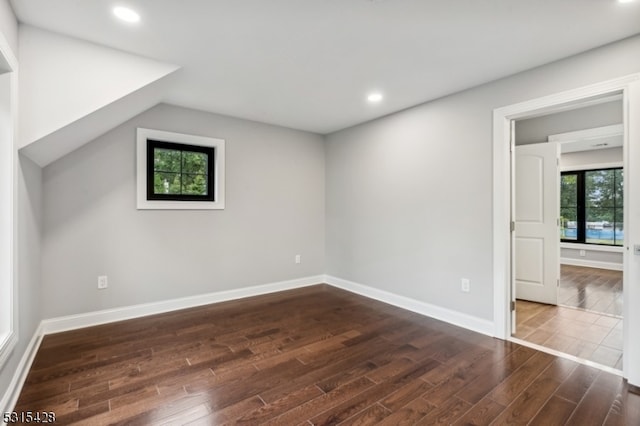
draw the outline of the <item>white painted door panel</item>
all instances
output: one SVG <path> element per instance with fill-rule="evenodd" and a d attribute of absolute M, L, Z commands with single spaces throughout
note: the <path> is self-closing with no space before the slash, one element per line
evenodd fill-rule
<path fill-rule="evenodd" d="M 516 146 L 515 171 L 515 272 L 516 298 L 550 304 L 557 304 L 557 287 L 559 276 L 559 236 L 557 223 L 559 212 L 559 171 L 558 167 L 559 147 L 555 142 Z"/>

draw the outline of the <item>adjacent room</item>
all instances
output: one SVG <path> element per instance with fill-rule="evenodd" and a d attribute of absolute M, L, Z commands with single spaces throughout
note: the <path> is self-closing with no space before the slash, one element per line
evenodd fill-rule
<path fill-rule="evenodd" d="M 550 284 L 545 287 L 536 281 L 544 275 L 534 273 L 540 266 L 530 264 L 537 258 L 530 254 L 529 235 L 534 235 L 523 219 L 524 228 L 516 230 L 516 238 L 523 242 L 516 246 L 516 304 L 517 326 L 514 335 L 527 341 L 598 363 L 622 371 L 624 202 L 623 113 L 621 95 L 615 94 L 587 102 L 565 111 L 518 121 L 515 128 L 516 166 L 525 168 L 522 173 L 516 172 L 516 178 L 524 181 L 516 185 L 516 191 L 529 191 L 527 181 L 531 176 L 527 168 L 527 159 L 540 155 L 545 148 L 555 150 L 557 168 L 554 173 L 556 191 L 547 191 L 547 195 L 556 199 L 554 210 L 559 211 L 559 235 L 556 222 L 550 243 L 554 245 L 553 252 L 560 255 L 546 259 L 542 269 L 558 274 L 543 281 Z M 528 212 L 527 199 L 536 192 L 518 196 L 516 217 L 524 219 Z"/>
<path fill-rule="evenodd" d="M 223 424 L 640 424 L 640 327 L 640 131 L 640 1 L 384 0 L 128 0 L 0 0 L 0 421 L 5 423 L 218 425 Z"/>

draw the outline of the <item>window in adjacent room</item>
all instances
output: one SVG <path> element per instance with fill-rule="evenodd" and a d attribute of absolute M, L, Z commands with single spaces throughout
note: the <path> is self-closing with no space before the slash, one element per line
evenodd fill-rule
<path fill-rule="evenodd" d="M 623 217 L 623 168 L 608 168 L 608 169 L 569 171 L 561 173 L 561 241 L 566 242 L 621 246 L 624 240 Z"/>
<path fill-rule="evenodd" d="M 224 209 L 224 140 L 200 136 L 189 135 L 146 129 L 138 129 L 137 147 L 138 157 L 138 209 Z"/>

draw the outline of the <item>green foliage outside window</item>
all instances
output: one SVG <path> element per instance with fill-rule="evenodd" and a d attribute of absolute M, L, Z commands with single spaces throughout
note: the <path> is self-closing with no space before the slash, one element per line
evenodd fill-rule
<path fill-rule="evenodd" d="M 154 148 L 154 194 L 161 194 L 204 195 L 208 195 L 208 189 L 207 185 L 208 177 L 208 157 L 207 153 L 158 148 Z"/>
<path fill-rule="evenodd" d="M 623 190 L 623 171 L 620 167 L 614 169 L 607 169 L 567 172 L 563 172 L 561 178 L 560 205 L 561 227 L 561 239 L 576 242 L 613 245 L 623 245 Z"/>

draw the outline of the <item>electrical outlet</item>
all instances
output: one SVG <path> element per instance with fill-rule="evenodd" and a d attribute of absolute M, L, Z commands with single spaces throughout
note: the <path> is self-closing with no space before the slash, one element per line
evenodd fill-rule
<path fill-rule="evenodd" d="M 104 289 L 108 288 L 108 279 L 106 275 L 102 275 L 104 276 L 98 276 L 98 289 Z"/>
<path fill-rule="evenodd" d="M 465 278 L 462 278 L 461 281 L 461 291 L 464 292 L 470 292 L 470 280 Z"/>
<path fill-rule="evenodd" d="M 586 252 L 585 250 L 581 250 L 580 249 L 579 254 L 581 257 L 585 257 L 586 256 Z"/>
<path fill-rule="evenodd" d="M 295 262 L 296 264 L 300 264 L 301 262 L 301 255 L 299 254 L 298 253 L 295 257 Z"/>

